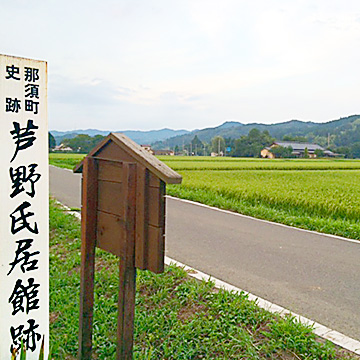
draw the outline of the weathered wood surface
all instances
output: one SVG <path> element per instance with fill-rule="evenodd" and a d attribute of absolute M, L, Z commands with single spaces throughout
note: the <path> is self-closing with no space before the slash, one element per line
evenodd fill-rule
<path fill-rule="evenodd" d="M 117 352 L 117 360 L 132 360 L 132 355 L 134 324 L 135 299 L 136 285 L 135 250 L 135 230 L 136 208 L 136 164 L 124 164 L 123 173 L 123 203 L 121 217 L 126 225 L 122 227 L 121 238 L 121 242 L 123 249 L 123 254 L 120 258 L 119 275 L 119 289 L 118 312 L 118 324 L 117 333 L 118 337 Z"/>
<path fill-rule="evenodd" d="M 165 199 L 164 196 L 164 192 L 162 188 L 160 187 L 149 187 L 148 192 L 149 219 L 149 224 L 156 227 L 163 227 L 164 223 L 164 215 L 165 217 L 164 208 Z"/>
<path fill-rule="evenodd" d="M 122 184 L 108 181 L 98 180 L 98 210 L 116 215 L 119 215 L 121 210 L 121 204 L 124 200 L 122 196 Z"/>
<path fill-rule="evenodd" d="M 120 236 L 123 230 L 126 226 L 123 219 L 119 215 L 115 215 L 99 211 L 97 213 L 98 218 L 97 239 L 97 246 L 103 250 L 107 251 L 119 257 L 123 256 L 123 251 L 122 242 L 124 241 Z"/>
<path fill-rule="evenodd" d="M 121 184 L 122 178 L 122 173 L 123 161 L 110 160 L 110 159 L 96 157 L 97 162 L 99 163 L 98 178 L 99 180 L 115 182 L 120 182 Z"/>
<path fill-rule="evenodd" d="M 158 183 L 159 187 L 149 187 L 149 216 L 148 239 L 148 253 L 147 257 L 148 261 L 147 265 L 147 269 L 155 273 L 162 273 L 164 270 L 165 236 L 165 195 L 166 189 L 165 184 L 162 180 L 158 179 Z"/>
<path fill-rule="evenodd" d="M 119 257 L 123 256 L 123 247 L 122 242 L 124 241 L 120 235 L 122 234 L 127 222 L 122 218 L 123 214 L 123 207 L 125 199 L 124 196 L 124 186 L 123 182 L 124 172 L 124 162 L 120 161 L 112 160 L 101 158 L 95 158 L 98 164 L 98 193 L 97 216 L 98 221 L 97 228 L 97 247 L 109 252 Z"/>
<path fill-rule="evenodd" d="M 90 157 L 86 157 L 84 163 L 83 179 L 82 188 L 82 234 L 81 257 L 80 292 L 80 308 L 79 331 L 79 349 L 78 356 L 80 360 L 91 359 L 92 345 L 92 325 L 93 315 L 94 293 L 94 278 L 95 256 L 96 235 L 97 215 L 97 166 L 95 160 Z"/>
<path fill-rule="evenodd" d="M 135 258 L 135 266 L 140 269 L 147 269 L 148 238 L 149 210 L 148 203 L 149 181 L 150 174 L 147 168 L 141 165 L 137 165 L 137 180 L 136 203 L 136 235 Z"/>
<path fill-rule="evenodd" d="M 153 174 L 143 165 L 134 163 L 136 166 L 136 178 L 134 182 L 136 185 L 136 202 L 135 206 L 136 210 L 135 231 L 135 267 L 142 269 L 147 269 L 157 273 L 163 272 L 164 268 L 164 251 L 165 213 L 165 183 Z M 99 158 L 94 158 L 98 164 L 98 191 L 97 214 L 98 223 L 97 226 L 97 246 L 102 249 L 120 257 L 123 254 L 119 237 L 113 235 L 119 233 L 126 224 L 126 222 L 122 217 L 122 205 L 124 201 L 123 167 L 126 162 L 112 161 L 108 159 Z"/>
<path fill-rule="evenodd" d="M 108 159 L 114 161 L 132 162 L 136 162 L 134 158 L 130 154 L 120 147 L 113 141 L 108 141 L 104 147 L 102 147 L 98 154 L 97 154 L 92 155 L 95 157 L 99 157 Z"/>

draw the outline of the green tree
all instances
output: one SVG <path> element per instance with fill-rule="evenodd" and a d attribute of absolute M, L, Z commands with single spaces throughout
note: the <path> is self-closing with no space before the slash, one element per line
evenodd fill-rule
<path fill-rule="evenodd" d="M 309 158 L 309 152 L 307 147 L 305 147 L 304 154 L 304 158 Z"/>
<path fill-rule="evenodd" d="M 225 150 L 226 150 L 225 154 L 228 156 L 232 156 L 235 148 L 235 140 L 234 138 L 226 137 L 225 139 L 224 137 L 225 143 Z"/>
<path fill-rule="evenodd" d="M 293 149 L 290 145 L 289 147 L 276 146 L 274 147 L 269 151 L 275 155 L 275 158 L 289 158 L 293 157 L 292 151 L 293 153 Z"/>
<path fill-rule="evenodd" d="M 53 135 L 49 132 L 48 134 L 49 148 L 50 149 L 51 149 L 55 148 L 56 144 L 56 141 Z"/>
<path fill-rule="evenodd" d="M 211 151 L 218 154 L 226 152 L 225 151 L 225 139 L 221 136 L 215 136 L 211 141 Z"/>
<path fill-rule="evenodd" d="M 192 148 L 192 152 L 197 156 L 199 154 L 201 154 L 201 151 L 203 147 L 203 143 L 200 140 L 197 135 L 195 135 L 191 142 Z"/>
<path fill-rule="evenodd" d="M 306 142 L 309 140 L 304 136 L 294 136 L 290 134 L 286 135 L 283 136 L 283 141 L 287 141 L 300 142 Z"/>
<path fill-rule="evenodd" d="M 360 158 L 360 142 L 357 142 L 353 144 L 350 148 L 351 156 L 354 158 Z"/>
<path fill-rule="evenodd" d="M 74 152 L 87 153 L 93 148 L 102 140 L 105 138 L 101 135 L 97 135 L 93 137 L 90 136 L 85 134 L 80 134 L 75 137 L 71 139 L 65 139 L 63 140 L 63 144 L 72 148 Z"/>
<path fill-rule="evenodd" d="M 339 147 L 333 148 L 331 150 L 340 155 L 346 158 L 350 158 L 354 157 L 352 155 L 351 148 L 348 146 L 343 146 Z"/>
<path fill-rule="evenodd" d="M 314 152 L 314 154 L 315 154 L 317 158 L 325 156 L 324 155 L 324 151 L 320 149 L 316 149 Z"/>
<path fill-rule="evenodd" d="M 248 137 L 250 141 L 258 141 L 260 139 L 262 134 L 261 134 L 260 130 L 259 130 L 255 128 L 254 128 L 249 131 Z"/>
<path fill-rule="evenodd" d="M 250 130 L 248 136 L 244 136 L 234 141 L 234 150 L 232 151 L 232 155 L 238 157 L 259 157 L 262 149 L 265 147 L 270 146 L 274 140 L 270 135 L 268 131 L 261 132 L 256 128 Z"/>

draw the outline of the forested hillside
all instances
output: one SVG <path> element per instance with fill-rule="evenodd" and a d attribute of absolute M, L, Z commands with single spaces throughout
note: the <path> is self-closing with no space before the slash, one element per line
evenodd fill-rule
<path fill-rule="evenodd" d="M 307 122 L 296 120 L 274 124 L 261 124 L 257 123 L 247 124 L 243 124 L 235 122 L 226 122 L 220 126 L 212 128 L 197 130 L 187 134 L 170 138 L 164 141 L 154 143 L 153 148 L 170 148 L 181 147 L 191 142 L 196 134 L 199 140 L 206 143 L 210 143 L 213 138 L 217 136 L 221 136 L 225 139 L 238 139 L 248 134 L 254 128 L 260 130 L 261 132 L 266 131 L 276 140 L 301 138 L 304 141 L 316 143 L 320 145 L 334 150 L 338 149 L 342 153 L 351 157 L 355 156 L 360 158 L 360 114 L 351 116 L 323 123 Z"/>

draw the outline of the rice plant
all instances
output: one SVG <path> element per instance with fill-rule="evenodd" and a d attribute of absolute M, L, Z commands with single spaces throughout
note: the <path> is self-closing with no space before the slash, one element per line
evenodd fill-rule
<path fill-rule="evenodd" d="M 16 348 L 12 349 L 11 360 L 18 360 L 16 359 L 22 360 L 26 360 L 26 350 L 25 343 L 24 345 L 22 338 L 21 340 L 20 351 Z M 41 346 L 38 360 L 44 360 L 44 337 L 43 337 Z M 17 357 L 19 354 L 19 358 Z"/>

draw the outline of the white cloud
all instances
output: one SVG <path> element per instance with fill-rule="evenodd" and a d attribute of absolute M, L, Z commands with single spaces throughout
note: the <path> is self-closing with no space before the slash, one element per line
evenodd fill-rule
<path fill-rule="evenodd" d="M 356 0 L 293 0 L 255 0 L 251 2 L 243 0 L 149 0 L 61 1 L 2 1 L 0 14 L 2 47 L 4 53 L 49 60 L 49 112 L 51 126 L 61 128 L 68 126 L 95 127 L 100 125 L 105 129 L 181 127 L 195 128 L 219 124 L 228 117 L 248 122 L 258 121 L 273 122 L 289 118 L 330 119 L 360 111 L 357 98 L 359 78 L 358 65 L 360 61 L 360 3 Z"/>

